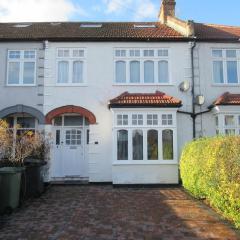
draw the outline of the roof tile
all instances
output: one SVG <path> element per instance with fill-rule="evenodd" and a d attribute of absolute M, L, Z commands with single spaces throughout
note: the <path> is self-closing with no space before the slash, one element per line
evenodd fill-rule
<path fill-rule="evenodd" d="M 213 104 L 214 105 L 240 105 L 240 94 L 232 94 L 228 92 L 226 92 L 218 98 Z"/>

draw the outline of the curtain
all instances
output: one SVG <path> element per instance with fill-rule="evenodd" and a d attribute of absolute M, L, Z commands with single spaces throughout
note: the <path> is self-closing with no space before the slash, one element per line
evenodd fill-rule
<path fill-rule="evenodd" d="M 8 83 L 11 84 L 19 84 L 19 80 L 20 68 L 20 63 L 18 62 L 11 62 L 9 63 L 8 74 Z"/>
<path fill-rule="evenodd" d="M 158 71 L 159 83 L 168 83 L 169 81 L 169 76 L 168 61 L 159 61 L 158 64 Z"/>
<path fill-rule="evenodd" d="M 140 81 L 140 62 L 138 61 L 131 61 L 130 64 L 130 83 L 139 83 Z"/>
<path fill-rule="evenodd" d="M 237 66 L 237 61 L 227 61 L 227 71 L 228 83 L 238 83 L 238 79 Z"/>
<path fill-rule="evenodd" d="M 117 61 L 116 64 L 116 82 L 119 83 L 126 83 L 126 63 L 123 61 Z"/>
<path fill-rule="evenodd" d="M 133 160 L 143 160 L 143 131 L 141 130 L 134 130 L 132 133 L 132 142 L 133 156 Z"/>
<path fill-rule="evenodd" d="M 145 61 L 144 64 L 144 82 L 147 83 L 154 83 L 154 62 L 152 61 Z"/>
<path fill-rule="evenodd" d="M 74 63 L 73 61 L 73 78 L 72 82 L 75 83 L 83 83 L 83 62 L 79 61 L 75 61 Z"/>
<path fill-rule="evenodd" d="M 223 75 L 223 62 L 221 61 L 214 61 L 213 64 L 213 71 L 214 83 L 222 83 L 224 82 Z"/>
<path fill-rule="evenodd" d="M 117 160 L 128 160 L 128 131 L 126 130 L 119 130 L 117 133 Z"/>
<path fill-rule="evenodd" d="M 59 62 L 58 63 L 58 83 L 68 83 L 69 69 L 69 63 L 66 61 L 61 61 Z"/>

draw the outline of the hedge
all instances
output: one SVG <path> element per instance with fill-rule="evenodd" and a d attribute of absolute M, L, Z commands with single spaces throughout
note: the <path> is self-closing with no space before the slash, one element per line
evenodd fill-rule
<path fill-rule="evenodd" d="M 219 210 L 223 216 L 234 222 L 236 227 L 240 229 L 240 137 L 236 136 L 217 136 L 219 137 L 204 138 L 194 141 L 186 145 L 183 151 L 180 162 L 180 169 L 181 177 L 184 188 L 190 192 L 195 197 L 201 199 L 205 199 L 209 202 L 211 206 Z"/>

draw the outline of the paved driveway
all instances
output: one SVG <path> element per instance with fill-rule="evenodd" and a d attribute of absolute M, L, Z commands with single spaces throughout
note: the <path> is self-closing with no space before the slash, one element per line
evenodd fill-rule
<path fill-rule="evenodd" d="M 65 240 L 71 239 L 78 240 L 105 240 L 112 239 L 121 240 L 125 239 L 144 240 L 168 240 L 200 239 L 204 240 L 215 239 L 227 239 L 231 240 L 240 239 L 232 229 L 226 224 L 222 222 L 216 214 L 207 207 L 198 202 L 193 200 L 179 188 L 114 188 L 111 186 L 53 186 L 39 199 L 26 203 L 24 207 L 18 210 L 12 215 L 3 217 L 0 222 L 0 239 L 9 240 L 7 239 L 22 240 L 58 239 Z"/>

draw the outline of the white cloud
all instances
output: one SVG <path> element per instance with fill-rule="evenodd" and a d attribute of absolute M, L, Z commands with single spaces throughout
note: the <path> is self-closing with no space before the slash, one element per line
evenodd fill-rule
<path fill-rule="evenodd" d="M 152 18 L 156 16 L 157 16 L 159 10 L 156 5 L 151 2 L 153 1 L 147 0 L 142 0 L 138 2 L 140 3 L 136 9 L 136 13 L 134 17 L 135 22 L 136 21 L 140 21 L 148 18 Z"/>
<path fill-rule="evenodd" d="M 86 12 L 79 6 L 72 3 L 71 0 L 0 0 L 0 22 L 27 22 L 50 21 L 67 21 L 72 15 L 87 16 Z"/>
<path fill-rule="evenodd" d="M 153 0 L 102 0 L 106 7 L 106 9 L 105 13 L 110 14 L 121 14 L 126 13 L 131 14 L 132 18 L 132 20 L 138 21 L 145 20 L 149 18 L 153 18 L 157 16 L 159 10 L 159 6 L 158 6 L 151 1 Z"/>

